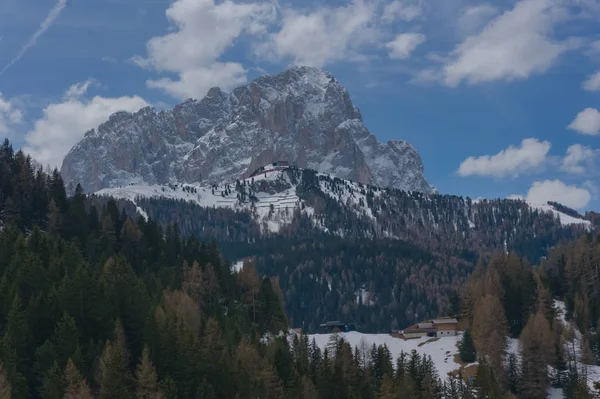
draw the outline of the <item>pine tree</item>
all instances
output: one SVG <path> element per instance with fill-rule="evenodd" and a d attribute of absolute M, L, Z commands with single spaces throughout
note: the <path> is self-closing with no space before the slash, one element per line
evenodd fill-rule
<path fill-rule="evenodd" d="M 86 380 L 82 377 L 74 363 L 72 359 L 68 359 L 66 367 L 64 373 L 64 379 L 66 386 L 64 397 L 63 399 L 92 399 L 93 397 L 90 389 L 87 384 Z"/>
<path fill-rule="evenodd" d="M 161 387 L 165 394 L 166 399 L 177 399 L 178 397 L 177 386 L 174 380 L 169 376 L 168 376 L 160 383 Z"/>
<path fill-rule="evenodd" d="M 45 378 L 41 395 L 42 399 L 60 399 L 63 397 L 65 388 L 64 373 L 56 361 L 51 369 L 47 373 Z"/>
<path fill-rule="evenodd" d="M 463 336 L 459 344 L 459 352 L 461 360 L 466 363 L 471 363 L 475 361 L 477 353 L 473 341 L 471 331 L 467 329 L 464 331 Z"/>
<path fill-rule="evenodd" d="M 148 346 L 143 349 L 141 360 L 136 369 L 136 373 L 135 374 L 137 383 L 136 394 L 136 398 L 141 399 L 163 399 L 165 396 L 159 385 L 156 371 L 150 359 Z"/>

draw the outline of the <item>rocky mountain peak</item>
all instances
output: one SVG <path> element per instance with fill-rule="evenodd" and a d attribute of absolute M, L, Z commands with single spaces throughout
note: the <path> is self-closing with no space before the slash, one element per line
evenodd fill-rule
<path fill-rule="evenodd" d="M 328 72 L 313 67 L 294 67 L 275 75 L 266 75 L 235 89 L 229 94 L 216 87 L 210 89 L 205 97 L 199 100 L 189 99 L 169 110 L 160 111 L 147 107 L 135 113 L 117 112 L 96 129 L 90 132 L 70 151 L 63 162 L 62 173 L 68 183 L 81 183 L 86 191 L 91 192 L 106 188 L 142 182 L 149 184 L 190 183 L 211 184 L 245 177 L 259 166 L 280 160 L 359 182 L 414 191 L 432 192 L 432 188 L 426 181 L 420 156 L 414 148 L 404 141 L 391 141 L 383 145 L 364 126 L 360 111 L 352 102 L 348 91 Z"/>

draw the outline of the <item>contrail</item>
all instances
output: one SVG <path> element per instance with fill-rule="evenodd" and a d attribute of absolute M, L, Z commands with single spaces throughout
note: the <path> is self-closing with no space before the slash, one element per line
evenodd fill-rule
<path fill-rule="evenodd" d="M 12 66 L 21 59 L 30 48 L 35 45 L 37 41 L 51 26 L 58 17 L 67 4 L 68 0 L 59 0 L 57 4 L 51 10 L 44 21 L 40 25 L 38 29 L 31 37 L 22 48 L 20 52 L 0 71 L 0 75 L 2 75 Z"/>

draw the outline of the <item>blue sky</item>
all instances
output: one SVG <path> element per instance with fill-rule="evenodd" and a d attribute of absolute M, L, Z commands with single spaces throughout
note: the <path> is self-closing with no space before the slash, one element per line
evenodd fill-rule
<path fill-rule="evenodd" d="M 434 0 L 332 0 L 327 2 L 258 0 L 234 1 L 208 0 L 3 0 L 0 14 L 0 132 L 45 164 L 60 165 L 61 159 L 75 142 L 117 110 L 135 110 L 143 106 L 169 107 L 188 97 L 201 98 L 212 85 L 229 90 L 264 73 L 278 73 L 290 65 L 312 65 L 331 71 L 348 89 L 355 104 L 361 108 L 366 127 L 381 140 L 402 139 L 417 147 L 424 161 L 426 177 L 440 192 L 490 198 L 520 195 L 532 202 L 555 200 L 581 210 L 599 209 L 600 123 L 600 1 L 594 0 L 522 0 L 518 1 Z"/>

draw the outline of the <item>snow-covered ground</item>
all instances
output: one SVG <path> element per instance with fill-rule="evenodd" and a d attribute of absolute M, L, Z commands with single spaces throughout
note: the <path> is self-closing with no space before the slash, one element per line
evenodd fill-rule
<path fill-rule="evenodd" d="M 365 334 L 354 331 L 346 333 L 338 333 L 339 336 L 344 338 L 353 348 L 356 346 L 360 348 L 365 347 L 369 350 L 374 343 L 377 346 L 385 344 L 391 352 L 394 363 L 398 356 L 403 352 L 410 354 L 412 350 L 416 350 L 420 355 L 427 355 L 431 357 L 440 376 L 443 380 L 451 372 L 460 369 L 461 365 L 454 361 L 454 355 L 458 354 L 457 344 L 462 336 L 446 337 L 442 337 L 437 340 L 425 337 L 417 339 L 405 340 L 400 338 L 396 338 L 388 334 Z M 333 334 L 314 334 L 309 336 L 309 341 L 315 340 L 316 343 L 322 350 L 326 348 Z"/>
<path fill-rule="evenodd" d="M 188 201 L 209 208 L 226 208 L 234 210 L 252 210 L 252 205 L 249 201 L 243 202 L 238 201 L 238 193 L 235 189 L 235 183 L 229 183 L 229 194 L 224 194 L 227 184 L 211 187 L 189 184 L 164 185 L 133 185 L 103 189 L 94 194 L 101 196 L 109 196 L 128 200 L 136 204 L 137 212 L 147 219 L 148 214 L 135 203 L 138 197 L 153 198 L 161 198 Z M 296 193 L 296 186 L 289 181 L 286 175 L 280 172 L 266 170 L 265 172 L 252 178 L 241 180 L 241 184 L 247 183 L 246 193 L 251 182 L 258 183 L 262 181 L 274 183 L 280 182 L 289 187 L 276 193 L 259 192 L 255 193 L 258 200 L 254 206 L 255 219 L 266 232 L 277 233 L 281 227 L 292 222 L 295 209 L 300 208 L 301 203 Z M 307 214 L 315 213 L 312 208 L 305 206 L 301 211 Z"/>
<path fill-rule="evenodd" d="M 600 366 L 592 365 L 586 365 L 580 364 L 581 367 L 586 367 L 587 370 L 588 384 L 591 390 L 594 390 L 594 382 L 600 382 Z M 564 302 L 555 300 L 554 302 L 555 308 L 557 311 L 557 317 L 563 325 L 571 324 L 565 319 L 566 313 L 565 306 Z M 574 326 L 573 330 L 575 334 L 575 344 L 574 342 L 576 360 L 577 359 L 579 362 L 581 354 L 581 348 L 580 343 L 582 336 L 579 330 Z M 567 344 L 567 354 L 572 356 L 572 346 Z"/>
<path fill-rule="evenodd" d="M 401 352 L 409 353 L 415 349 L 419 354 L 431 356 L 439 375 L 443 379 L 452 371 L 458 370 L 461 366 L 453 360 L 458 351 L 457 345 L 462 336 L 450 337 L 443 337 L 435 341 L 430 342 L 431 338 L 424 337 L 419 339 L 407 340 L 396 338 L 388 334 L 365 334 L 359 332 L 337 333 L 337 335 L 345 339 L 353 348 L 356 346 L 369 348 L 373 345 L 387 345 L 395 361 Z M 588 376 L 588 385 L 592 391 L 594 382 L 600 381 L 600 366 L 586 365 Z M 316 343 L 322 350 L 327 347 L 333 334 L 314 334 L 309 336 L 310 342 L 314 338 Z M 507 342 L 507 353 L 513 353 L 520 357 L 520 343 L 518 339 L 509 338 Z M 559 300 L 554 302 L 557 312 L 557 319 L 564 324 L 569 324 L 565 319 L 565 304 Z M 562 398 L 562 389 L 548 388 L 548 399 L 555 399 Z M 575 355 L 579 361 L 580 355 L 580 344 L 581 334 L 575 328 Z M 569 346 L 567 353 L 572 352 Z"/>
<path fill-rule="evenodd" d="M 527 202 L 529 206 L 540 211 L 554 213 L 555 217 L 559 217 L 560 221 L 563 226 L 567 225 L 576 224 L 582 224 L 588 226 L 590 229 L 592 226 L 590 221 L 574 217 L 558 211 L 553 206 L 546 204 L 540 204 Z"/>
<path fill-rule="evenodd" d="M 99 195 L 105 195 L 130 200 L 135 204 L 137 197 L 172 199 L 188 201 L 209 208 L 228 208 L 234 210 L 252 210 L 255 218 L 264 232 L 278 233 L 281 227 L 291 223 L 296 209 L 309 216 L 314 215 L 314 209 L 303 205 L 296 193 L 296 186 L 282 170 L 274 170 L 271 165 L 266 165 L 264 171 L 253 177 L 241 180 L 242 184 L 246 183 L 246 192 L 252 182 L 258 183 L 263 182 L 271 183 L 280 191 L 260 192 L 255 193 L 257 200 L 254 209 L 249 201 L 243 202 L 238 201 L 238 193 L 235 189 L 235 183 L 229 183 L 229 194 L 222 195 L 228 185 L 224 183 L 215 187 L 192 184 L 154 185 L 132 184 L 133 185 L 104 189 L 95 193 Z M 320 190 L 326 195 L 355 212 L 356 216 L 369 218 L 378 231 L 377 219 L 368 205 L 367 191 L 363 185 L 349 180 L 336 179 L 335 188 L 332 183 L 329 175 L 318 173 Z M 573 217 L 560 212 L 549 205 L 528 203 L 531 208 L 542 212 L 551 213 L 558 217 L 563 225 L 584 224 L 591 230 L 592 226 L 589 221 Z M 385 190 L 372 188 L 373 199 L 383 198 Z M 311 217 L 315 226 L 329 232 L 318 218 Z M 147 212 L 136 204 L 138 213 L 147 219 Z M 382 235 L 391 238 L 396 238 L 392 232 L 380 231 Z M 468 219 L 469 228 L 476 228 L 475 223 Z M 331 232 L 343 236 L 343 231 Z M 429 219 L 433 220 L 432 214 Z"/>

